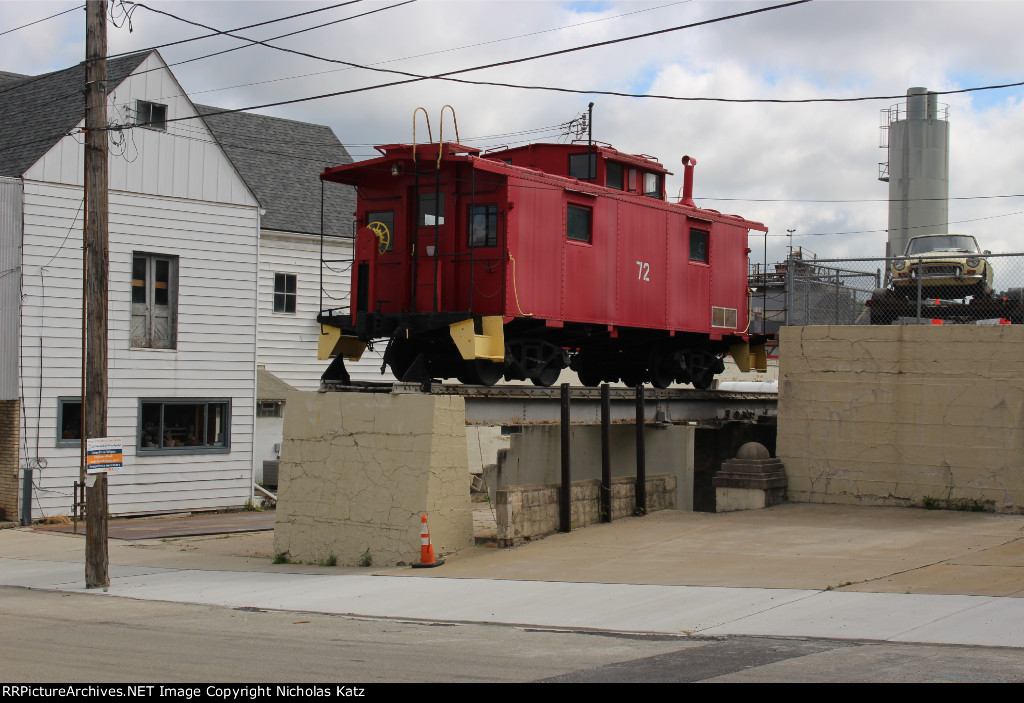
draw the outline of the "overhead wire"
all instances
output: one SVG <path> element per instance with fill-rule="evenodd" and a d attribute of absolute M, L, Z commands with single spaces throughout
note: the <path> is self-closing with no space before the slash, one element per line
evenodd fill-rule
<path fill-rule="evenodd" d="M 628 16 L 688 3 L 693 0 L 680 0 L 676 2 L 666 3 L 655 7 L 647 8 L 572 24 L 470 44 L 379 61 L 366 65 L 373 66 L 421 58 L 524 38 L 552 32 L 561 31 L 595 23 L 609 21 Z M 292 75 L 271 79 L 209 89 L 201 91 L 192 91 L 189 95 L 194 95 L 278 82 L 353 70 L 353 66 Z M 204 36 L 217 36 L 214 34 Z M 174 95 L 165 97 L 178 97 Z"/>
<path fill-rule="evenodd" d="M 84 9 L 86 5 L 78 5 L 76 6 L 41 19 L 16 27 L 0 32 L 0 36 L 2 36 L 43 22 L 77 10 Z"/>

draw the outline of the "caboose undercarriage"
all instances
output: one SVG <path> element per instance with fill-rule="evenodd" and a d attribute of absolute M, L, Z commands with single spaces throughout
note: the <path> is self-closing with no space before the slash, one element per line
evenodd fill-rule
<path fill-rule="evenodd" d="M 764 338 L 751 334 L 748 340 L 727 335 L 717 341 L 704 334 L 567 322 L 556 322 L 518 317 L 504 323 L 500 317 L 478 317 L 449 313 L 361 313 L 353 324 L 352 316 L 328 313 L 321 314 L 319 322 L 336 330 L 331 341 L 337 357 L 325 373 L 324 380 L 346 380 L 344 358 L 357 358 L 368 341 L 388 339 L 383 362 L 401 382 L 455 378 L 466 384 L 492 385 L 502 380 L 528 380 L 540 387 L 554 384 L 566 367 L 576 372 L 582 385 L 595 386 L 605 382 L 635 386 L 645 382 L 662 389 L 673 383 L 690 384 L 699 389 L 709 388 L 715 375 L 724 371 L 724 355 L 731 353 L 742 370 L 765 367 Z"/>

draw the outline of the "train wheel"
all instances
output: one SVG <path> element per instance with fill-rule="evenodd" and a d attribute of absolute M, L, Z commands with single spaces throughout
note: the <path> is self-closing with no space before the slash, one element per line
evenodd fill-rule
<path fill-rule="evenodd" d="M 502 365 L 479 359 L 467 361 L 465 371 L 457 377 L 464 383 L 476 385 L 492 386 L 503 378 L 504 372 Z"/>
<path fill-rule="evenodd" d="M 629 387 L 636 387 L 643 384 L 643 377 L 640 371 L 631 371 L 624 372 L 621 376 L 621 380 L 623 384 Z"/>
<path fill-rule="evenodd" d="M 548 387 L 552 385 L 557 381 L 561 371 L 561 367 L 554 363 L 550 363 L 529 379 L 535 386 L 544 387 Z"/>
<path fill-rule="evenodd" d="M 705 390 L 711 386 L 715 375 L 709 369 L 700 369 L 691 374 L 691 383 L 695 389 Z"/>
<path fill-rule="evenodd" d="M 678 372 L 676 366 L 670 359 L 658 354 L 652 354 L 650 362 L 650 366 L 649 379 L 653 387 L 663 389 L 668 388 L 674 379 Z"/>

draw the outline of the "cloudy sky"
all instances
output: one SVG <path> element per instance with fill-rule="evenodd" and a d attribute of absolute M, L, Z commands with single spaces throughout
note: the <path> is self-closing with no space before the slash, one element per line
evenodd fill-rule
<path fill-rule="evenodd" d="M 798 104 L 700 102 L 548 91 L 429 80 L 264 109 L 267 114 L 330 125 L 357 160 L 375 155 L 371 145 L 411 140 L 413 110 L 427 107 L 436 139 L 441 105 L 454 106 L 461 142 L 480 147 L 569 139 L 564 127 L 594 102 L 594 138 L 628 152 L 656 155 L 674 174 L 667 187 L 673 196 L 682 184 L 681 155 L 696 157 L 695 194 L 698 204 L 762 221 L 769 227 L 768 260 L 782 259 L 789 229 L 796 230 L 795 243 L 823 257 L 884 255 L 888 186 L 878 181 L 880 112 L 898 99 Z M 911 85 L 947 91 L 1024 81 L 1023 2 L 837 2 L 817 1 L 560 55 L 457 74 L 462 80 L 692 98 L 769 99 L 844 98 L 903 95 Z M 769 7 L 780 3 L 691 0 L 605 2 L 402 0 L 364 0 L 240 32 L 249 39 L 266 40 L 326 23 L 330 25 L 269 42 L 313 56 L 301 56 L 220 36 L 162 48 L 162 54 L 194 102 L 239 108 L 391 83 L 406 78 L 380 69 L 426 75 L 460 70 L 672 28 Z M 975 233 L 983 247 L 998 252 L 1024 249 L 1024 197 L 990 197 L 1024 194 L 1024 142 L 1018 134 L 1024 122 L 1024 88 L 1017 87 L 940 96 L 948 104 L 951 129 L 951 185 L 950 230 Z M 210 33 L 182 19 L 224 31 L 329 6 L 332 2 L 166 2 L 152 0 L 147 4 L 181 20 L 137 6 L 127 23 L 121 3 L 112 3 L 116 22 L 107 30 L 111 55 Z M 84 13 L 80 2 L 0 2 L 0 70 L 33 75 L 68 67 L 84 59 Z M 73 11 L 22 29 L 10 30 L 65 10 Z M 444 139 L 455 137 L 450 118 L 446 116 Z M 239 46 L 236 51 L 189 61 Z M 756 261 L 762 248 L 752 241 Z M 379 69 L 353 68 L 338 61 Z"/>

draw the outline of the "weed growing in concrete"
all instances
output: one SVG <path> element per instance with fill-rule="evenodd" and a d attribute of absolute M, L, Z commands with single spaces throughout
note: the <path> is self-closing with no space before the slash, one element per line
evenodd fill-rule
<path fill-rule="evenodd" d="M 244 511 L 255 512 L 262 512 L 264 509 L 262 505 L 258 505 L 254 503 L 250 497 L 247 501 L 244 507 Z"/>
<path fill-rule="evenodd" d="M 925 509 L 930 510 L 935 510 L 940 509 L 941 503 L 939 499 L 929 496 L 923 496 L 922 500 L 922 504 Z"/>
<path fill-rule="evenodd" d="M 359 565 L 362 567 L 368 567 L 372 566 L 373 562 L 373 558 L 368 547 L 362 554 L 359 561 Z"/>
<path fill-rule="evenodd" d="M 272 564 L 288 564 L 292 563 L 288 552 L 279 552 L 274 555 Z"/>
<path fill-rule="evenodd" d="M 337 559 L 336 555 L 332 552 L 328 557 L 320 562 L 319 565 L 324 566 L 333 567 L 337 565 Z"/>
<path fill-rule="evenodd" d="M 978 512 L 982 512 L 986 510 L 986 502 L 975 499 L 962 499 L 956 503 L 956 510 L 961 511 Z"/>

